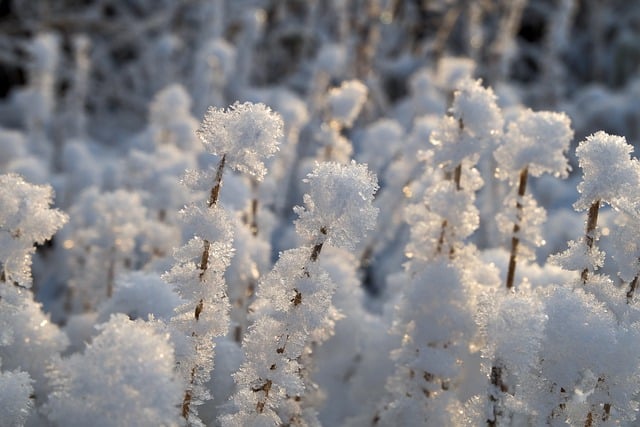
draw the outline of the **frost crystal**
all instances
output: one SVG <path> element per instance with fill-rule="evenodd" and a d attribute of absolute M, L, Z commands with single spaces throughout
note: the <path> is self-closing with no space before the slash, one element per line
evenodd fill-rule
<path fill-rule="evenodd" d="M 298 233 L 311 239 L 314 243 L 329 242 L 336 247 L 351 248 L 364 237 L 366 231 L 373 229 L 379 209 L 372 206 L 374 195 L 378 188 L 376 177 L 368 171 L 366 166 L 352 161 L 350 165 L 341 165 L 337 163 L 325 163 L 317 164 L 315 168 L 304 181 L 309 185 L 309 192 L 304 197 L 305 207 L 295 206 L 294 211 L 300 216 L 296 223 L 296 229 Z"/>
<path fill-rule="evenodd" d="M 545 111 L 537 112 L 527 109 L 521 113 L 515 121 L 510 123 L 505 138 L 505 143 L 496 150 L 494 155 L 499 165 L 499 177 L 515 179 L 521 170 L 528 167 L 528 172 L 533 176 L 539 176 L 546 172 L 559 177 L 566 178 L 570 169 L 565 154 L 569 148 L 573 133 L 570 127 L 570 121 L 566 114 Z"/>
<path fill-rule="evenodd" d="M 20 176 L 14 174 L 0 175 L 0 281 L 16 282 L 25 287 L 31 287 L 31 275 L 30 271 L 31 257 L 35 250 L 34 243 L 43 243 L 53 235 L 67 220 L 67 216 L 57 210 L 50 209 L 53 197 L 53 189 L 49 186 L 39 186 L 28 183 Z"/>
<path fill-rule="evenodd" d="M 279 140 L 283 135 L 283 122 L 280 116 L 262 103 L 255 104 L 247 102 L 243 103 L 236 102 L 228 110 L 210 107 L 206 113 L 201 126 L 197 132 L 208 152 L 220 156 L 226 155 L 226 160 L 232 168 L 252 175 L 259 181 L 263 179 L 266 172 L 263 160 L 272 156 L 278 149 Z"/>
<path fill-rule="evenodd" d="M 59 367 L 51 374 L 57 384 L 55 391 L 50 395 L 47 410 L 50 419 L 60 425 L 71 426 L 84 426 L 89 419 L 93 426 L 179 426 L 177 409 L 181 394 L 180 385 L 175 379 L 173 349 L 168 340 L 168 334 L 161 334 L 154 324 L 140 321 L 130 321 L 126 315 L 113 315 L 111 320 L 101 327 L 101 332 L 86 349 L 83 354 L 75 354 L 61 362 Z"/>
<path fill-rule="evenodd" d="M 11 372 L 0 372 L 0 425 L 7 426 L 21 426 L 25 425 L 26 420 L 32 409 L 33 403 L 30 397 L 33 393 L 33 389 L 31 385 L 31 380 L 28 373 L 20 371 L 15 371 Z"/>
<path fill-rule="evenodd" d="M 338 122 L 343 127 L 351 127 L 360 112 L 366 101 L 368 91 L 366 86 L 358 80 L 350 80 L 342 83 L 339 88 L 333 88 L 329 93 L 328 101 L 331 112 L 332 118 Z"/>
<path fill-rule="evenodd" d="M 435 161 L 439 164 L 444 164 L 448 171 L 458 166 L 465 159 L 469 159 L 473 162 L 477 161 L 477 157 L 489 146 L 495 144 L 502 136 L 503 118 L 500 110 L 496 103 L 496 97 L 491 89 L 486 89 L 481 86 L 480 81 L 468 79 L 462 82 L 460 88 L 455 92 L 453 104 L 451 110 L 452 116 L 445 116 L 431 135 L 430 141 L 435 147 Z"/>
<path fill-rule="evenodd" d="M 574 205 L 577 210 L 587 210 L 593 202 L 598 200 L 612 204 L 618 203 L 621 199 L 637 193 L 640 179 L 640 166 L 637 160 L 632 160 L 629 155 L 633 150 L 633 146 L 627 144 L 624 137 L 611 135 L 601 131 L 587 137 L 576 150 L 580 166 L 583 170 L 583 180 L 577 187 L 581 195 Z"/>

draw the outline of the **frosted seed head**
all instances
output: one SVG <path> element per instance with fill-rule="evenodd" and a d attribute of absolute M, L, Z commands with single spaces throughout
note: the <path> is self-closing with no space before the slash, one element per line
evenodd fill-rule
<path fill-rule="evenodd" d="M 357 80 L 350 80 L 342 83 L 340 87 L 331 89 L 328 96 L 328 102 L 331 113 L 331 117 L 344 127 L 351 127 L 360 112 L 366 101 L 368 91 L 366 86 L 361 82 Z"/>
<path fill-rule="evenodd" d="M 282 118 L 268 107 L 261 103 L 254 104 L 249 102 L 243 103 L 235 102 L 228 110 L 210 107 L 207 111 L 200 127 L 197 132 L 207 151 L 218 156 L 226 155 L 227 164 L 234 169 L 246 173 L 261 181 L 266 173 L 266 169 L 263 161 L 273 155 L 278 149 L 280 140 L 283 135 L 283 123 Z"/>
<path fill-rule="evenodd" d="M 489 147 L 498 143 L 502 137 L 503 119 L 502 114 L 496 102 L 496 97 L 491 89 L 482 87 L 479 80 L 466 79 L 462 81 L 459 89 L 455 92 L 453 104 L 451 110 L 452 115 L 444 117 L 431 135 L 430 142 L 435 148 L 435 154 L 434 159 L 437 164 L 442 164 L 446 170 L 452 170 L 468 158 L 474 164 L 481 153 Z"/>
<path fill-rule="evenodd" d="M 577 210 L 586 210 L 597 200 L 611 204 L 616 204 L 621 200 L 637 193 L 640 182 L 640 166 L 637 160 L 633 160 L 629 157 L 634 148 L 627 143 L 624 137 L 612 135 L 600 131 L 589 136 L 579 144 L 576 153 L 579 159 L 579 165 L 583 171 L 583 180 L 577 187 L 581 195 L 574 205 Z"/>
<path fill-rule="evenodd" d="M 51 237 L 68 219 L 67 215 L 55 209 L 50 209 L 53 197 L 53 189 L 49 186 L 43 186 L 27 183 L 21 176 L 14 174 L 0 175 L 0 248 L 0 271 L 4 271 L 5 279 L 15 281 L 28 288 L 31 284 L 30 275 L 31 256 L 34 251 L 34 243 L 42 243 Z"/>
<path fill-rule="evenodd" d="M 492 89 L 482 87 L 480 80 L 464 79 L 461 83 L 458 90 L 454 92 L 454 100 L 451 109 L 451 113 L 456 120 L 462 120 L 465 130 L 477 139 L 486 140 L 494 137 L 502 133 L 503 123 L 503 117 L 500 109 L 497 104 L 497 99 Z"/>
<path fill-rule="evenodd" d="M 304 207 L 296 206 L 293 210 L 300 216 L 296 221 L 296 229 L 298 233 L 310 239 L 314 244 L 327 241 L 336 247 L 351 248 L 365 236 L 365 232 L 374 228 L 378 210 L 372 205 L 374 194 L 378 188 L 377 179 L 367 168 L 365 164 L 358 164 L 354 160 L 348 165 L 343 165 L 336 163 L 319 163 L 304 181 L 309 185 L 308 193 L 304 195 Z"/>
<path fill-rule="evenodd" d="M 499 167 L 498 176 L 502 178 L 516 179 L 520 171 L 526 167 L 532 176 L 539 176 L 546 172 L 558 177 L 566 178 L 570 169 L 565 153 L 568 151 L 570 143 L 573 137 L 573 132 L 570 126 L 570 120 L 566 114 L 545 111 L 537 112 L 528 109 L 519 114 L 517 119 L 509 124 L 504 143 L 495 151 L 494 155 Z"/>

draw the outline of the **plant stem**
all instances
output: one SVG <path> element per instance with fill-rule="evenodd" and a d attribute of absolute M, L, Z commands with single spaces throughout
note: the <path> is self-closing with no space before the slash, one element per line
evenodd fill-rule
<path fill-rule="evenodd" d="M 456 186 L 456 191 L 460 191 L 462 190 L 461 185 L 462 165 L 462 163 L 461 163 L 459 164 L 458 164 L 454 171 L 454 182 Z"/>
<path fill-rule="evenodd" d="M 597 222 L 600 204 L 600 198 L 592 203 L 589 209 L 587 222 L 585 234 L 585 243 L 590 251 L 593 247 L 595 239 L 595 231 L 597 226 Z M 584 285 L 587 282 L 589 274 L 589 268 L 585 268 L 581 273 L 581 279 Z"/>
<path fill-rule="evenodd" d="M 637 288 L 638 282 L 640 278 L 639 275 L 636 275 L 630 284 L 629 289 L 626 295 L 627 299 L 627 304 L 629 304 L 632 302 L 636 288 Z"/>
<path fill-rule="evenodd" d="M 208 201 L 208 207 L 213 208 L 217 204 L 221 187 L 224 168 L 226 160 L 226 154 L 223 154 L 217 167 L 214 183 L 212 187 Z M 210 246 L 210 242 L 205 239 L 203 245 L 203 251 L 200 264 L 200 280 L 202 281 L 205 273 L 208 267 L 208 263 Z"/>
<path fill-rule="evenodd" d="M 226 154 L 223 154 L 218 164 L 214 181 L 207 204 L 209 208 L 213 208 L 217 204 L 221 187 L 224 168 L 226 160 Z M 208 264 L 211 244 L 208 239 L 204 239 L 203 244 L 203 252 L 201 257 L 199 278 L 201 283 L 204 282 L 204 276 L 208 268 Z M 185 392 L 181 408 L 183 418 L 187 421 L 190 411 L 190 406 L 192 399 L 192 389 L 188 388 Z M 194 309 L 194 318 L 197 323 L 201 314 L 204 309 L 204 302 L 201 298 Z M 195 381 L 196 365 L 191 370 L 191 377 L 189 383 L 190 388 L 194 385 Z M 196 339 L 196 334 L 194 331 L 191 336 Z M 197 344 L 195 350 L 197 353 Z"/>
<path fill-rule="evenodd" d="M 511 249 L 506 282 L 506 288 L 511 289 L 514 284 L 517 254 L 517 250 L 519 245 L 520 240 L 518 236 L 520 229 L 523 216 L 523 207 L 522 200 L 525 195 L 528 177 L 528 167 L 526 167 L 521 170 L 519 178 L 518 197 L 516 204 L 516 222 L 514 223 L 511 244 Z"/>
<path fill-rule="evenodd" d="M 218 164 L 214 181 L 214 184 L 211 190 L 210 195 L 208 202 L 208 206 L 212 207 L 216 205 L 218 201 L 220 189 L 221 189 L 223 173 L 226 160 L 226 154 L 223 154 Z"/>
<path fill-rule="evenodd" d="M 503 415 L 503 411 L 500 407 L 501 399 L 501 394 L 508 392 L 508 386 L 505 384 L 503 376 L 503 368 L 500 366 L 500 362 L 495 361 L 491 369 L 490 382 L 493 387 L 489 395 L 489 399 L 492 410 L 492 419 L 487 419 L 487 427 L 496 427 L 499 423 L 499 418 Z"/>

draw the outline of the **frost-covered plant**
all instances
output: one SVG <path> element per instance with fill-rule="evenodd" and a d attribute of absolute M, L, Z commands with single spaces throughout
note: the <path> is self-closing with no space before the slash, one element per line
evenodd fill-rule
<path fill-rule="evenodd" d="M 472 360 L 469 343 L 473 342 L 476 330 L 473 318 L 476 288 L 481 285 L 494 284 L 497 280 L 497 272 L 493 267 L 486 268 L 481 264 L 474 246 L 465 243 L 465 239 L 477 229 L 479 221 L 478 211 L 474 204 L 474 189 L 478 187 L 478 178 L 473 176 L 474 169 L 469 170 L 465 178 L 466 188 L 458 190 L 453 180 L 439 178 L 429 156 L 425 156 L 427 171 L 424 178 L 427 182 L 422 201 L 408 206 L 405 213 L 411 236 L 406 248 L 406 254 L 409 260 L 405 265 L 405 272 L 390 277 L 389 281 L 400 295 L 390 300 L 393 304 L 393 333 L 401 338 L 401 345 L 390 354 L 395 364 L 395 373 L 388 379 L 386 387 L 388 394 L 379 405 L 378 410 L 373 419 L 376 424 L 384 425 L 433 423 L 439 425 L 459 425 L 462 405 L 457 391 L 465 381 L 464 365 Z M 468 274 L 471 269 L 477 274 Z"/>
<path fill-rule="evenodd" d="M 538 360 L 528 375 L 518 382 L 530 390 L 522 396 L 536 416 L 537 425 L 575 425 L 580 426 L 609 425 L 632 425 L 636 422 L 638 403 L 634 398 L 640 390 L 638 378 L 638 324 L 619 323 L 613 311 L 583 288 L 551 287 L 540 292 L 545 304 L 546 325 Z M 603 280 L 597 286 L 614 286 L 610 280 Z"/>
<path fill-rule="evenodd" d="M 267 173 L 262 160 L 275 153 L 282 130 L 281 118 L 263 104 L 236 103 L 228 110 L 209 108 L 198 133 L 208 153 L 220 156 L 214 175 L 207 171 L 189 173 L 184 182 L 194 190 L 206 185 L 209 189 L 207 202 L 190 204 L 182 210 L 183 221 L 192 236 L 188 242 L 174 253 L 177 263 L 165 276 L 166 281 L 175 285 L 179 294 L 186 301 L 177 310 L 171 322 L 175 332 L 176 347 L 181 351 L 177 355 L 179 369 L 186 383 L 186 388 L 182 402 L 182 415 L 190 424 L 199 425 L 196 406 L 211 398 L 204 385 L 209 379 L 213 364 L 213 338 L 227 334 L 229 318 L 229 304 L 224 274 L 229 265 L 233 252 L 232 244 L 233 236 L 231 219 L 219 202 L 219 198 L 225 164 L 254 176 L 259 181 Z"/>
<path fill-rule="evenodd" d="M 502 113 L 496 102 L 496 97 L 492 89 L 482 87 L 481 80 L 463 79 L 455 92 L 450 114 L 442 119 L 437 129 L 431 134 L 430 141 L 434 146 L 434 160 L 436 164 L 441 164 L 447 174 L 453 174 L 452 179 L 456 183 L 456 188 L 461 189 L 462 162 L 467 160 L 472 164 L 477 163 L 482 153 L 486 150 L 493 148 L 500 140 L 502 136 L 503 120 Z"/>
<path fill-rule="evenodd" d="M 343 135 L 345 130 L 351 128 L 366 102 L 368 94 L 367 86 L 358 80 L 343 81 L 340 86 L 330 89 L 326 98 L 326 112 L 321 125 L 315 137 L 321 145 L 316 157 L 324 161 L 336 161 L 342 163 L 348 163 L 353 151 L 351 141 Z"/>
<path fill-rule="evenodd" d="M 33 403 L 30 397 L 33 393 L 32 381 L 27 372 L 19 371 L 2 371 L 0 374 L 0 424 L 7 426 L 22 426 L 26 424 L 27 418 L 30 414 L 33 408 Z"/>
<path fill-rule="evenodd" d="M 0 283 L 16 284 L 26 288 L 31 287 L 31 264 L 32 256 L 35 252 L 34 244 L 42 244 L 47 240 L 67 221 L 68 217 L 60 211 L 50 208 L 53 197 L 53 189 L 49 186 L 41 186 L 30 184 L 18 175 L 14 174 L 0 175 Z"/>
<path fill-rule="evenodd" d="M 537 112 L 527 109 L 519 114 L 516 120 L 509 123 L 504 142 L 494 153 L 498 166 L 497 174 L 500 178 L 508 180 L 515 194 L 511 194 L 505 202 L 509 209 L 498 218 L 499 227 L 504 234 L 511 234 L 511 249 L 506 282 L 507 289 L 513 288 L 517 258 L 531 258 L 532 252 L 530 245 L 539 246 L 543 242 L 539 228 L 540 224 L 544 221 L 546 214 L 543 208 L 539 207 L 533 197 L 525 195 L 529 175 L 538 177 L 545 173 L 550 173 L 557 177 L 566 178 L 570 169 L 566 156 L 573 134 L 568 117 L 564 113 Z M 515 212 L 511 211 L 515 201 Z"/>
<path fill-rule="evenodd" d="M 169 249 L 161 246 L 172 242 L 171 231 L 155 219 L 151 219 L 139 193 L 120 189 L 113 192 L 100 192 L 97 188 L 93 187 L 83 192 L 70 211 L 73 219 L 70 223 L 63 246 L 70 252 L 74 275 L 70 282 L 69 308 L 73 310 L 95 310 L 100 303 L 112 296 L 116 277 L 119 273 L 138 268 L 145 264 L 154 253 L 165 252 Z M 150 237 L 164 236 L 165 242 L 156 241 L 160 246 L 155 248 Z"/>
<path fill-rule="evenodd" d="M 272 271 L 261 280 L 253 307 L 255 319 L 243 341 L 244 363 L 234 376 L 238 389 L 233 397 L 236 412 L 221 417 L 221 423 L 226 426 L 267 425 L 317 425 L 318 421 L 312 400 L 313 384 L 309 376 L 311 349 L 331 336 L 334 323 L 338 316 L 330 300 L 336 286 L 317 262 L 324 244 L 352 249 L 374 225 L 378 210 L 372 206 L 373 196 L 377 188 L 376 180 L 364 166 L 353 162 L 347 166 L 334 163 L 319 163 L 306 180 L 310 188 L 304 199 L 305 206 L 294 209 L 300 218 L 295 222 L 298 233 L 307 240 L 308 245 L 283 252 Z"/>
<path fill-rule="evenodd" d="M 21 108 L 25 123 L 31 150 L 36 154 L 43 157 L 46 163 L 52 158 L 53 148 L 49 135 L 50 127 L 53 118 L 56 101 L 55 85 L 56 81 L 56 73 L 60 57 L 60 39 L 55 33 L 40 33 L 27 45 L 27 50 L 30 60 L 28 64 L 28 87 L 17 95 L 17 101 Z"/>
<path fill-rule="evenodd" d="M 42 244 L 52 236 L 67 220 L 67 216 L 60 211 L 50 208 L 53 197 L 52 187 L 34 185 L 26 182 L 16 174 L 0 175 L 0 331 L 0 357 L 4 371 L 26 371 L 32 380 L 37 404 L 41 404 L 46 398 L 48 390 L 48 382 L 45 377 L 45 373 L 53 358 L 67 346 L 67 339 L 57 326 L 51 323 L 48 316 L 43 313 L 41 304 L 34 301 L 30 289 L 32 284 L 31 271 L 31 262 L 35 249 L 35 244 Z"/>
<path fill-rule="evenodd" d="M 544 311 L 544 305 L 539 295 L 528 290 L 519 289 L 518 292 L 490 292 L 482 295 L 476 319 L 484 342 L 482 357 L 488 362 L 482 365 L 489 380 L 488 399 L 480 404 L 476 414 L 470 416 L 474 421 L 473 425 L 484 424 L 488 426 L 515 425 L 526 423 L 527 417 L 535 413 L 536 408 L 529 404 L 530 384 L 526 384 L 522 378 L 529 378 L 531 367 L 538 363 L 538 355 L 541 349 L 547 317 Z"/>
<path fill-rule="evenodd" d="M 568 250 L 552 256 L 550 260 L 568 270 L 581 271 L 581 282 L 586 284 L 591 274 L 603 265 L 605 254 L 595 244 L 599 237 L 597 230 L 598 213 L 601 205 L 605 203 L 618 208 L 623 208 L 630 197 L 634 197 L 640 184 L 640 163 L 636 160 L 630 158 L 630 154 L 633 150 L 633 146 L 627 144 L 624 137 L 611 135 L 601 131 L 587 137 L 575 150 L 579 160 L 579 164 L 583 171 L 583 180 L 578 186 L 580 197 L 574 204 L 574 208 L 579 211 L 588 210 L 588 214 L 584 238 L 580 242 L 570 241 Z"/>
<path fill-rule="evenodd" d="M 132 321 L 124 314 L 111 316 L 109 322 L 99 326 L 100 332 L 86 348 L 82 354 L 77 353 L 63 359 L 49 374 L 56 388 L 50 395 L 45 410 L 49 419 L 59 425 L 72 426 L 84 426 L 89 419 L 94 426 L 181 426 L 178 407 L 181 385 L 174 372 L 174 351 L 169 340 L 169 335 L 162 324 L 156 322 Z"/>

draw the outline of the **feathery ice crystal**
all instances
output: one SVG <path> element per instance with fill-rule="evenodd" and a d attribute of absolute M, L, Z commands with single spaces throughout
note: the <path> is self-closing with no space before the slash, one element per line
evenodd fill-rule
<path fill-rule="evenodd" d="M 266 169 L 263 160 L 273 155 L 278 149 L 279 140 L 283 135 L 283 123 L 281 117 L 264 104 L 242 103 L 236 102 L 227 110 L 210 107 L 205 115 L 201 126 L 198 130 L 198 134 L 208 152 L 221 157 L 225 156 L 227 161 L 231 168 L 247 173 L 259 181 L 263 179 L 266 173 Z"/>
<path fill-rule="evenodd" d="M 378 209 L 372 206 L 373 197 L 378 188 L 377 181 L 364 164 L 358 164 L 353 160 L 350 165 L 343 166 L 337 163 L 319 163 L 304 181 L 309 184 L 309 192 L 304 195 L 304 207 L 297 206 L 293 210 L 300 216 L 296 223 L 296 229 L 299 234 L 306 237 L 315 244 L 326 242 L 334 246 L 351 249 L 363 238 L 367 231 L 374 227 Z"/>
<path fill-rule="evenodd" d="M 0 282 L 16 283 L 27 288 L 31 287 L 31 257 L 35 251 L 34 243 L 42 244 L 54 234 L 67 220 L 68 216 L 50 207 L 54 193 L 50 186 L 41 186 L 28 183 L 21 177 L 15 174 L 0 175 Z"/>

